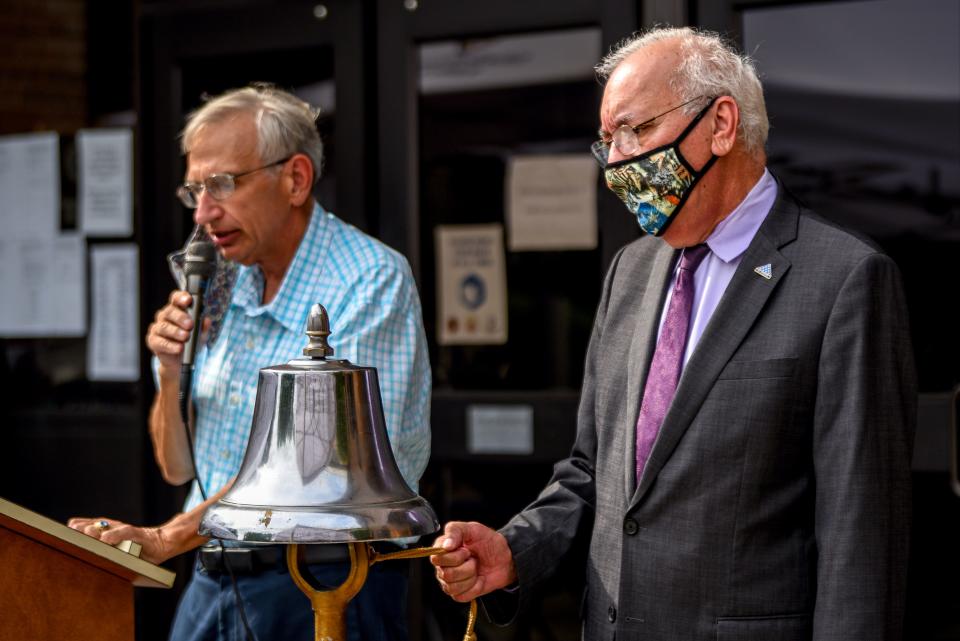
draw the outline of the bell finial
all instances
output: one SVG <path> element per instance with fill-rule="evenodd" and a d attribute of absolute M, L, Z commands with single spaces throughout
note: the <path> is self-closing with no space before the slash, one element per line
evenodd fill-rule
<path fill-rule="evenodd" d="M 309 342 L 303 351 L 304 355 L 313 358 L 323 359 L 334 354 L 334 349 L 329 345 L 327 338 L 330 334 L 328 314 L 326 310 L 321 304 L 317 303 L 312 306 L 309 313 L 306 332 Z"/>

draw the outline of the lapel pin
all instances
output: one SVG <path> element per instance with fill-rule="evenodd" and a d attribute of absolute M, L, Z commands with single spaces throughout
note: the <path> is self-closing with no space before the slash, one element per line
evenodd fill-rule
<path fill-rule="evenodd" d="M 758 274 L 768 280 L 772 279 L 772 266 L 769 262 L 767 264 L 760 266 L 755 267 L 754 272 Z"/>

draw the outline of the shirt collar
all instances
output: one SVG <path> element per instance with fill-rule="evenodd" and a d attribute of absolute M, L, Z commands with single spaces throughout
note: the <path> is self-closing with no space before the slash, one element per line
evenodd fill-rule
<path fill-rule="evenodd" d="M 706 241 L 713 253 L 727 264 L 736 259 L 744 253 L 775 202 L 777 191 L 776 181 L 765 167 L 763 174 L 740 204 L 723 220 L 718 224 Z"/>
<path fill-rule="evenodd" d="M 273 300 L 265 306 L 261 304 L 264 281 L 262 272 L 258 266 L 240 266 L 231 303 L 240 307 L 247 316 L 269 315 L 289 330 L 295 332 L 303 331 L 306 320 L 305 312 L 315 301 L 309 300 L 310 289 L 298 285 L 304 282 L 313 282 L 322 273 L 329 243 L 332 235 L 332 227 L 329 223 L 329 215 L 315 202 L 310 221 L 293 259 L 287 269 L 279 290 Z"/>

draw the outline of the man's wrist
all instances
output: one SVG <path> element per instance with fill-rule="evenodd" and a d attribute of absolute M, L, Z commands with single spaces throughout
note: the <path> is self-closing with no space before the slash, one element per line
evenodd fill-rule
<path fill-rule="evenodd" d="M 160 364 L 157 368 L 157 375 L 161 386 L 166 385 L 178 386 L 181 375 L 181 369 L 179 365 L 175 366 L 167 366 Z"/>
<path fill-rule="evenodd" d="M 189 518 L 184 518 L 185 514 L 181 514 L 164 524 L 154 528 L 157 541 L 158 552 L 165 560 L 192 550 L 205 543 L 208 539 L 197 534 L 196 529 Z"/>

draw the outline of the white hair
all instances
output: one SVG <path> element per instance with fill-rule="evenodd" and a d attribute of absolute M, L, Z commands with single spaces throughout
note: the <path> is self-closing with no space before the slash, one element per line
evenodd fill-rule
<path fill-rule="evenodd" d="M 188 115 L 187 122 L 181 134 L 181 149 L 184 154 L 188 154 L 203 126 L 221 122 L 235 115 L 246 113 L 253 117 L 257 135 L 257 152 L 263 162 L 279 161 L 296 153 L 303 153 L 309 157 L 313 166 L 315 183 L 319 179 L 322 167 L 323 147 L 316 125 L 316 118 L 319 112 L 292 94 L 265 83 L 256 83 L 248 87 L 231 90 L 210 99 Z"/>
<path fill-rule="evenodd" d="M 717 33 L 689 28 L 656 27 L 634 35 L 619 42 L 594 69 L 602 80 L 606 80 L 626 58 L 653 43 L 670 39 L 679 39 L 680 62 L 667 80 L 680 102 L 695 101 L 683 109 L 687 113 L 693 113 L 702 108 L 702 104 L 693 100 L 700 96 L 731 96 L 736 102 L 740 111 L 739 136 L 747 150 L 756 153 L 763 151 L 768 136 L 769 124 L 761 84 L 753 61 L 748 55 L 740 53 Z"/>

